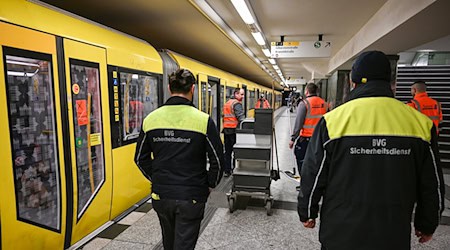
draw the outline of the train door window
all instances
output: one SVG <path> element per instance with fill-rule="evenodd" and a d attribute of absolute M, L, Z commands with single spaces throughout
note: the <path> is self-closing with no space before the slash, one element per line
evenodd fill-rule
<path fill-rule="evenodd" d="M 219 113 L 220 111 L 219 117 L 223 117 L 222 116 L 223 109 L 222 111 L 224 104 L 224 98 L 225 86 L 221 86 L 220 89 L 220 106 Z"/>
<path fill-rule="evenodd" d="M 56 135 L 56 119 L 54 99 L 54 91 L 52 67 L 50 55 L 8 48 L 4 48 L 5 70 L 9 117 L 10 135 L 13 160 L 13 166 L 15 193 L 18 220 L 41 226 L 59 232 L 61 223 L 61 194 L 58 151 L 58 143 Z"/>
<path fill-rule="evenodd" d="M 218 112 L 219 107 L 218 106 L 219 96 L 220 96 L 219 92 L 221 88 L 220 83 L 220 79 L 212 77 L 208 77 L 208 84 L 209 90 L 208 92 L 209 96 L 208 100 L 209 104 L 209 108 L 208 113 L 211 117 L 219 129 L 220 125 L 218 122 L 220 122 L 219 111 Z"/>
<path fill-rule="evenodd" d="M 142 74 L 120 72 L 120 88 L 121 98 L 122 130 L 123 142 L 138 138 L 143 120 L 149 113 L 158 108 L 158 80 L 156 77 Z"/>
<path fill-rule="evenodd" d="M 71 88 L 73 93 L 72 98 L 72 102 L 74 113 L 74 129 L 78 193 L 78 219 L 86 209 L 97 191 L 105 181 L 105 175 L 104 152 L 102 134 L 102 114 L 99 75 L 99 64 L 71 59 L 70 60 Z"/>
<path fill-rule="evenodd" d="M 209 113 L 209 109 L 210 105 L 209 100 L 209 92 L 211 91 L 209 86 L 210 85 L 205 82 L 201 82 L 201 105 L 201 110 L 206 113 Z"/>
<path fill-rule="evenodd" d="M 245 116 L 247 116 L 247 112 L 249 108 L 248 105 L 247 100 L 248 90 L 246 85 L 244 85 L 243 84 L 242 89 L 244 89 L 244 98 L 242 100 L 242 104 L 244 111 Z"/>
<path fill-rule="evenodd" d="M 234 96 L 234 88 L 232 87 L 226 87 L 226 98 L 227 100 L 232 99 L 230 98 Z"/>
<path fill-rule="evenodd" d="M 248 102 L 248 108 L 250 109 L 254 109 L 255 107 L 255 91 L 249 91 Z"/>
<path fill-rule="evenodd" d="M 193 102 L 194 106 L 198 108 L 199 102 L 199 86 L 196 82 L 195 85 L 195 87 L 193 97 Z"/>

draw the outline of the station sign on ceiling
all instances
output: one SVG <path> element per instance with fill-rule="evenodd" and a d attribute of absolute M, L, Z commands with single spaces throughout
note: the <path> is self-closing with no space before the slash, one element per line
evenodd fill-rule
<path fill-rule="evenodd" d="M 331 41 L 299 41 L 297 42 L 271 42 L 271 57 L 274 58 L 316 58 L 331 57 Z"/>
<path fill-rule="evenodd" d="M 287 84 L 291 86 L 292 85 L 305 85 L 306 83 L 306 79 L 300 78 L 294 79 L 290 78 L 292 79 L 288 79 L 286 82 Z"/>

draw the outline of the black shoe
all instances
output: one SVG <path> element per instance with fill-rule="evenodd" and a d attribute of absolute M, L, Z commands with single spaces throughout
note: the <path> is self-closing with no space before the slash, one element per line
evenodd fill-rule
<path fill-rule="evenodd" d="M 227 177 L 228 177 L 232 174 L 229 172 L 224 172 L 224 176 Z"/>
<path fill-rule="evenodd" d="M 300 191 L 300 186 L 296 186 L 296 190 L 299 191 Z"/>

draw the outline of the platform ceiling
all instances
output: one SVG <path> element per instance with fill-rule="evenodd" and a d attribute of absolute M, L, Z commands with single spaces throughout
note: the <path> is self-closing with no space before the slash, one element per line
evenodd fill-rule
<path fill-rule="evenodd" d="M 352 0 L 247 0 L 247 5 L 251 8 L 259 26 L 266 38 L 267 45 L 274 41 L 280 41 L 282 35 L 285 41 L 313 41 L 318 39 L 318 34 L 323 34 L 323 40 L 332 42 L 332 53 L 330 58 L 276 59 L 285 78 L 305 78 L 306 80 L 324 78 L 337 69 L 349 69 L 353 58 L 362 51 L 370 49 L 378 49 L 390 54 L 396 54 L 417 48 L 424 49 L 433 49 L 433 41 L 450 36 L 449 0 L 372 0 L 368 1 Z M 258 44 L 254 41 L 249 29 L 228 0 L 81 0 L 43 0 L 49 4 L 145 40 L 157 48 L 171 50 L 269 87 L 274 80 L 249 54 L 254 54 L 271 73 L 275 72 Z M 205 12 L 204 6 L 210 6 L 222 21 L 218 22 Z M 231 38 L 230 30 L 242 40 L 242 46 Z M 440 42 L 439 50 L 450 50 L 450 44 Z"/>

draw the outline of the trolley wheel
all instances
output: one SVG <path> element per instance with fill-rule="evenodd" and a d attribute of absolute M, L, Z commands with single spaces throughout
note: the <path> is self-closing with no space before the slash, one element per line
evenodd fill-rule
<path fill-rule="evenodd" d="M 228 202 L 229 208 L 229 212 L 232 213 L 234 212 L 235 208 L 235 198 L 233 197 L 229 197 Z"/>
<path fill-rule="evenodd" d="M 272 202 L 274 201 L 270 200 L 267 200 L 266 203 L 265 207 L 266 209 L 267 215 L 270 216 L 271 216 L 273 212 L 272 209 Z"/>

